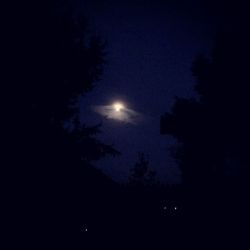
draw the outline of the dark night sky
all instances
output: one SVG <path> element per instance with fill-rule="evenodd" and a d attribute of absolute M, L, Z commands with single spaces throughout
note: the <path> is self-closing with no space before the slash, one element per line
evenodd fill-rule
<path fill-rule="evenodd" d="M 212 11 L 208 1 L 202 1 L 202 5 L 197 1 L 172 1 L 164 4 L 160 1 L 97 1 L 89 0 L 82 3 L 83 12 L 88 17 L 91 29 L 93 30 L 108 42 L 107 51 L 107 61 L 102 78 L 94 90 L 84 97 L 81 103 L 81 112 L 82 120 L 89 125 L 102 121 L 103 125 L 100 137 L 105 143 L 114 144 L 115 148 L 121 151 L 122 155 L 115 158 L 106 158 L 97 164 L 105 173 L 119 181 L 126 180 L 130 169 L 136 161 L 138 151 L 142 151 L 149 155 L 151 167 L 156 170 L 161 181 L 171 183 L 179 180 L 179 172 L 173 160 L 168 155 L 168 147 L 174 143 L 173 139 L 160 135 L 160 116 L 171 109 L 175 96 L 187 97 L 194 96 L 192 86 L 194 82 L 190 70 L 192 61 L 198 53 L 209 53 L 213 43 L 213 37 L 218 28 L 219 18 L 216 9 Z M 91 105 L 108 105 L 116 100 L 123 101 L 132 109 L 142 113 L 144 118 L 142 122 L 136 125 L 125 124 L 117 121 L 105 119 L 91 110 Z"/>

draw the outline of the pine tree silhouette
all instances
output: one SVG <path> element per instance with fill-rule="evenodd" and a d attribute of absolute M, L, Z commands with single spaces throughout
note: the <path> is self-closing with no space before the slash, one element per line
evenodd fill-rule
<path fill-rule="evenodd" d="M 133 168 L 131 169 L 130 184 L 134 186 L 142 186 L 140 187 L 147 186 L 151 186 L 157 183 L 155 179 L 156 173 L 155 171 L 150 169 L 149 162 L 149 161 L 143 152 L 138 154 L 138 159 Z"/>
<path fill-rule="evenodd" d="M 19 52 L 25 59 L 19 66 L 22 72 L 21 78 L 15 84 L 20 92 L 16 100 L 19 104 L 18 108 L 23 111 L 19 118 L 22 123 L 19 127 L 21 138 L 18 142 L 20 158 L 18 160 L 23 166 L 18 169 L 19 179 L 16 184 L 19 188 L 20 199 L 23 205 L 19 208 L 21 224 L 24 225 L 23 234 L 32 235 L 30 241 L 39 242 L 46 245 L 50 241 L 65 246 L 79 243 L 79 236 L 82 224 L 92 219 L 95 224 L 94 209 L 106 191 L 112 188 L 115 184 L 100 171 L 94 168 L 94 162 L 109 154 L 114 156 L 119 153 L 111 146 L 104 144 L 95 138 L 96 134 L 100 132 L 100 125 L 90 127 L 80 123 L 78 105 L 79 97 L 91 90 L 102 74 L 105 55 L 104 50 L 105 46 L 99 37 L 92 36 L 88 30 L 86 19 L 76 14 L 70 4 L 64 5 L 55 1 L 36 3 L 32 12 L 25 10 L 22 14 L 26 13 L 22 34 L 25 38 L 20 43 L 21 47 Z M 71 125 L 69 129 L 65 129 L 65 122 Z"/>
<path fill-rule="evenodd" d="M 200 215 L 200 222 L 203 226 L 223 220 L 225 224 L 237 218 L 232 216 L 233 211 L 239 211 L 239 204 L 244 204 L 241 212 L 242 218 L 247 218 L 247 204 L 246 193 L 249 187 L 249 167 L 248 146 L 250 137 L 249 128 L 249 99 L 248 84 L 250 80 L 248 69 L 250 52 L 249 47 L 249 35 L 242 26 L 241 29 L 223 31 L 217 35 L 215 46 L 210 59 L 199 55 L 193 63 L 192 71 L 196 81 L 195 89 L 199 97 L 194 99 L 177 98 L 171 112 L 161 116 L 161 133 L 171 135 L 177 139 L 178 143 L 174 151 L 174 155 L 182 172 L 187 200 L 187 204 L 196 216 Z"/>

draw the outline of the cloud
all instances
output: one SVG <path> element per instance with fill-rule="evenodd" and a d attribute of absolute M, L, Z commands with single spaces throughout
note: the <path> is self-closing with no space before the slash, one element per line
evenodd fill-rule
<path fill-rule="evenodd" d="M 97 113 L 103 116 L 108 119 L 111 119 L 126 123 L 132 124 L 135 125 L 142 121 L 142 115 L 139 113 L 131 109 L 125 108 L 125 107 L 118 111 L 115 109 L 113 105 L 100 105 L 98 106 L 93 106 L 93 110 Z"/>

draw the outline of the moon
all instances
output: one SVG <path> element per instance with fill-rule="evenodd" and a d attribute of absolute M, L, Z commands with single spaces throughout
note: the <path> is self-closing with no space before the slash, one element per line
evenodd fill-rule
<path fill-rule="evenodd" d="M 123 104 L 119 102 L 117 102 L 113 104 L 113 109 L 114 107 L 115 111 L 119 112 L 125 108 Z"/>

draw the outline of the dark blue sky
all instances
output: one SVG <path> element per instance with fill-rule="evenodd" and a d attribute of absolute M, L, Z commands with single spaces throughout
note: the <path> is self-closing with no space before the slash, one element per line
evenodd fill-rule
<path fill-rule="evenodd" d="M 187 97 L 194 96 L 192 88 L 194 82 L 190 70 L 193 58 L 200 53 L 209 53 L 213 43 L 213 37 L 217 29 L 218 19 L 210 7 L 208 2 L 204 1 L 202 5 L 197 5 L 196 1 L 182 1 L 163 3 L 159 1 L 89 1 L 82 2 L 82 8 L 90 23 L 90 28 L 108 42 L 107 51 L 107 62 L 102 79 L 93 91 L 88 94 L 81 102 L 81 115 L 84 122 L 90 125 L 103 121 L 103 132 L 99 137 L 106 143 L 112 144 L 123 154 L 116 158 L 106 158 L 97 164 L 104 172 L 116 180 L 126 180 L 130 169 L 136 161 L 138 152 L 142 151 L 149 155 L 151 167 L 156 170 L 160 180 L 164 182 L 174 182 L 179 180 L 179 171 L 173 160 L 168 155 L 168 147 L 174 143 L 173 139 L 160 135 L 160 116 L 171 109 L 175 96 Z M 105 119 L 91 110 L 91 105 L 108 105 L 116 100 L 124 101 L 132 109 L 144 114 L 144 121 L 135 126 Z"/>

